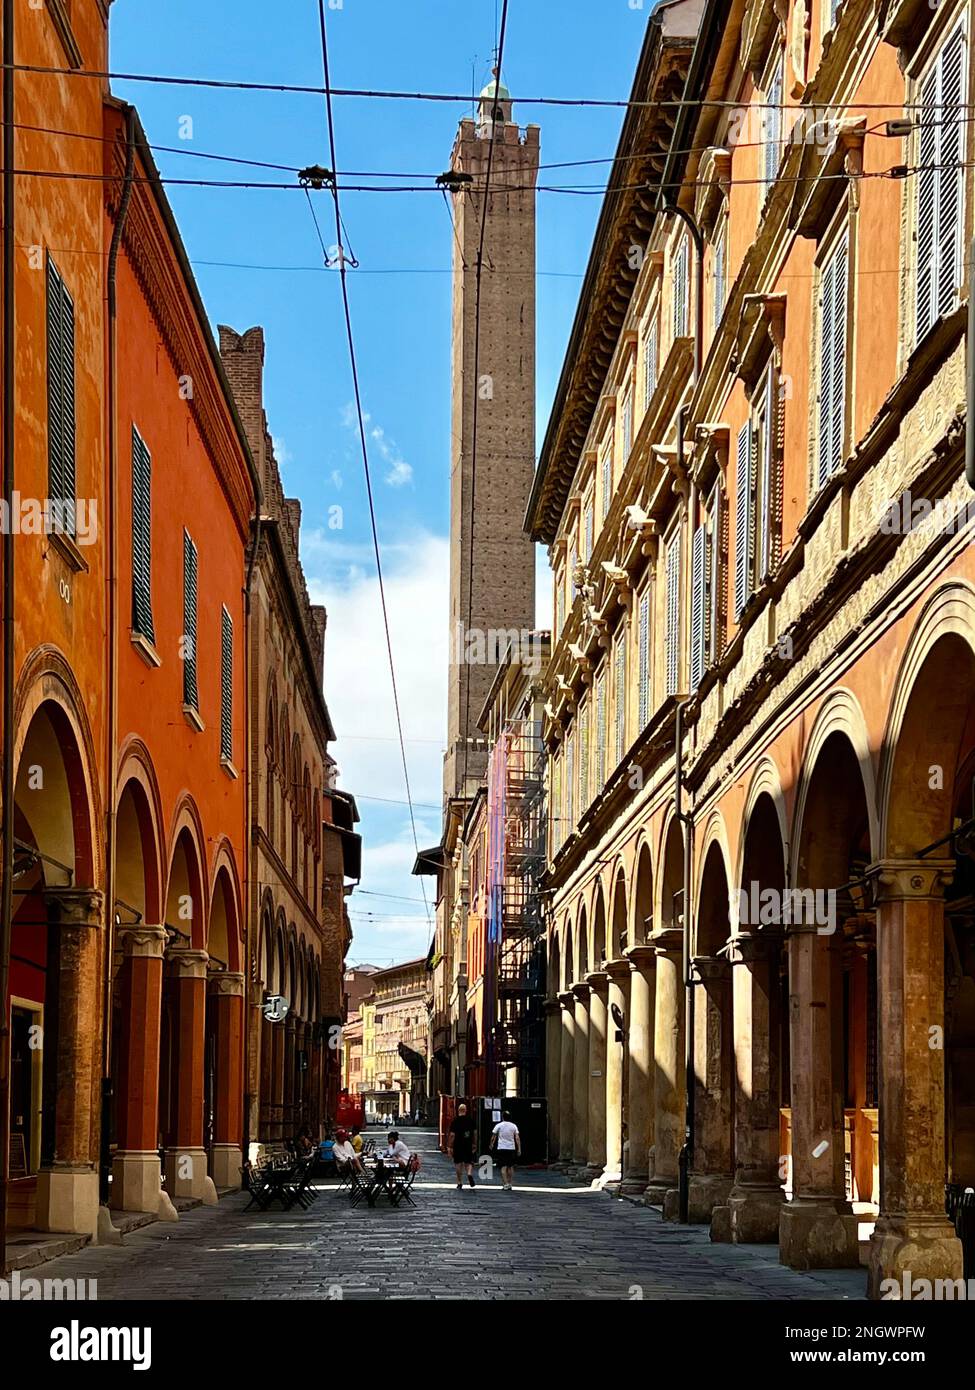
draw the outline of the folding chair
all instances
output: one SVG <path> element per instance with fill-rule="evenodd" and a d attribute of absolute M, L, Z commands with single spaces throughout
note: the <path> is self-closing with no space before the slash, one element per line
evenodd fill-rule
<path fill-rule="evenodd" d="M 245 1212 L 255 1205 L 262 1211 L 267 1210 L 274 1195 L 270 1179 L 270 1165 L 265 1165 L 259 1168 L 247 1167 L 243 1170 L 245 1188 L 250 1194 L 250 1201 L 244 1209 Z"/>
<path fill-rule="evenodd" d="M 391 1202 L 394 1206 L 398 1206 L 404 1200 L 413 1207 L 417 1205 L 412 1196 L 411 1190 L 420 1167 L 418 1155 L 411 1155 L 405 1174 L 394 1178 L 388 1189 Z"/>
<path fill-rule="evenodd" d="M 371 1184 L 356 1171 L 352 1169 L 349 1188 L 350 1205 L 355 1208 L 363 1199 L 368 1198 Z"/>

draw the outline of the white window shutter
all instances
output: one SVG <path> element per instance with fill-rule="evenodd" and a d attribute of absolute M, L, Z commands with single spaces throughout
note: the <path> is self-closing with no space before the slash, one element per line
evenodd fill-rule
<path fill-rule="evenodd" d="M 750 594 L 752 542 L 751 511 L 752 477 L 752 456 L 751 425 L 748 421 L 739 431 L 737 445 L 736 499 L 735 514 L 735 621 L 739 621 Z"/>
<path fill-rule="evenodd" d="M 772 562 L 772 534 L 774 511 L 774 485 L 776 426 L 776 377 L 774 368 L 769 368 L 764 388 L 764 411 L 765 425 L 762 445 L 760 491 L 761 515 L 759 519 L 760 566 L 759 573 L 762 580 L 769 574 Z"/>
<path fill-rule="evenodd" d="M 601 519 L 605 519 L 610 507 L 612 488 L 612 447 L 607 445 L 603 453 L 601 476 Z"/>
<path fill-rule="evenodd" d="M 650 603 L 650 592 L 648 587 L 640 597 L 638 635 L 639 729 L 642 732 L 649 720 L 650 694 L 649 637 Z"/>
<path fill-rule="evenodd" d="M 954 310 L 961 280 L 965 133 L 967 129 L 962 103 L 964 99 L 965 39 L 961 27 L 955 30 L 942 49 L 938 64 L 941 70 L 939 176 L 937 223 L 938 228 L 936 304 L 938 317 Z"/>
<path fill-rule="evenodd" d="M 918 171 L 916 218 L 916 296 L 915 315 L 916 341 L 920 341 L 933 324 L 935 316 L 936 254 L 936 224 L 939 180 L 940 110 L 938 101 L 939 65 L 937 61 L 921 86 L 918 151 Z"/>
<path fill-rule="evenodd" d="M 678 527 L 668 548 L 666 566 L 667 592 L 666 598 L 667 610 L 666 653 L 666 692 L 668 696 L 678 693 L 680 676 L 681 607 L 680 603 L 681 553 L 681 532 Z"/>
<path fill-rule="evenodd" d="M 655 316 L 646 336 L 645 348 L 644 408 L 647 408 L 655 392 L 657 383 L 658 341 L 658 321 Z"/>
<path fill-rule="evenodd" d="M 783 125 L 781 104 L 783 99 L 783 73 L 784 55 L 780 54 L 772 78 L 770 87 L 765 97 L 766 106 L 764 128 L 764 180 L 766 193 L 777 175 L 781 152 L 782 129 Z"/>
<path fill-rule="evenodd" d="M 618 637 L 615 650 L 614 672 L 615 740 L 614 744 L 615 764 L 619 763 L 622 758 L 625 746 L 626 704 L 626 646 L 625 631 Z"/>
<path fill-rule="evenodd" d="M 683 236 L 674 262 L 673 305 L 673 335 L 675 339 L 685 336 L 687 331 L 688 285 L 688 268 L 687 239 Z"/>
<path fill-rule="evenodd" d="M 843 462 L 844 448 L 844 432 L 846 401 L 846 336 L 848 269 L 848 238 L 844 236 L 835 254 L 834 312 L 835 320 L 831 369 L 833 382 L 831 395 L 832 421 L 830 454 L 831 458 L 831 472 L 835 472 Z"/>
<path fill-rule="evenodd" d="M 845 234 L 822 269 L 820 281 L 820 314 L 818 484 L 822 486 L 842 462 L 845 418 L 846 330 L 848 266 L 848 238 Z"/>
<path fill-rule="evenodd" d="M 692 574 L 691 617 L 691 660 L 690 689 L 696 691 L 703 675 L 705 664 L 706 584 L 706 527 L 700 524 L 695 530 L 692 543 L 691 567 Z"/>

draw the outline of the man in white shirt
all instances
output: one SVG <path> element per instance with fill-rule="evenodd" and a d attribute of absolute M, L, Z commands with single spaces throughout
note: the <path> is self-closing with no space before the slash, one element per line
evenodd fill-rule
<path fill-rule="evenodd" d="M 345 1130 L 338 1130 L 336 1136 L 336 1141 L 333 1148 L 333 1159 L 339 1172 L 343 1171 L 349 1165 L 353 1170 L 361 1174 L 363 1170 L 362 1164 Z"/>
<path fill-rule="evenodd" d="M 386 1166 L 393 1166 L 405 1169 L 410 1161 L 411 1155 L 410 1151 L 406 1145 L 401 1139 L 397 1131 L 391 1131 L 388 1136 L 388 1147 L 383 1161 Z"/>
<path fill-rule="evenodd" d="M 494 1126 L 489 1147 L 495 1151 L 496 1160 L 501 1169 L 503 1190 L 512 1191 L 514 1165 L 520 1153 L 520 1135 L 517 1125 L 513 1122 L 510 1112 L 505 1111 L 501 1121 Z"/>

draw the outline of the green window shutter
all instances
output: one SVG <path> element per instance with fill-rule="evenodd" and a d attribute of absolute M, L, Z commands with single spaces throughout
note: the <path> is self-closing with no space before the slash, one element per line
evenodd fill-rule
<path fill-rule="evenodd" d="M 49 496 L 57 524 L 73 535 L 75 531 L 76 467 L 75 339 L 74 304 L 53 261 L 47 258 L 46 296 L 48 431 Z"/>
<path fill-rule="evenodd" d="M 152 607 L 151 576 L 151 455 L 134 425 L 132 435 L 132 516 L 133 630 L 154 644 L 155 640 Z"/>
<path fill-rule="evenodd" d="M 224 607 L 221 611 L 221 756 L 229 760 L 232 756 L 233 715 L 233 620 Z"/>
<path fill-rule="evenodd" d="M 197 644 L 198 568 L 198 556 L 197 549 L 188 533 L 184 530 L 183 558 L 184 562 L 184 575 L 183 627 L 185 648 L 184 655 L 184 704 L 199 712 Z"/>
<path fill-rule="evenodd" d="M 60 324 L 61 316 L 60 277 L 52 261 L 48 258 L 46 291 L 47 337 L 48 452 L 49 470 L 49 495 L 52 500 L 61 499 L 65 494 L 62 466 L 62 373 L 61 366 L 62 344 Z"/>

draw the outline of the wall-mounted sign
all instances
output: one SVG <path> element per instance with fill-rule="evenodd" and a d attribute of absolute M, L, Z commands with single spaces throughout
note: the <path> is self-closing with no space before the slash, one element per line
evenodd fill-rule
<path fill-rule="evenodd" d="M 266 1020 L 270 1022 L 281 1022 L 286 1018 L 289 1010 L 289 1001 L 282 995 L 267 995 L 264 1000 L 263 1013 Z"/>

